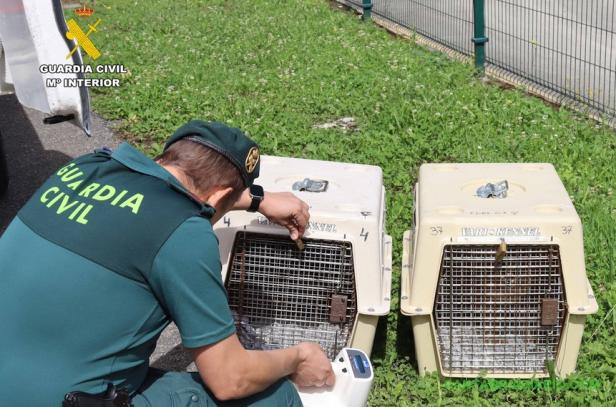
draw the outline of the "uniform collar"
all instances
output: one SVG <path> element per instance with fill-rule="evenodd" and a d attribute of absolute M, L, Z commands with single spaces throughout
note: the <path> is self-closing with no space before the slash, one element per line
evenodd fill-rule
<path fill-rule="evenodd" d="M 202 203 L 191 193 L 170 173 L 164 168 L 153 160 L 142 153 L 127 143 L 123 142 L 110 156 L 115 160 L 134 171 L 157 178 L 163 181 L 172 189 L 183 194 L 197 204 L 200 208 L 200 214 L 210 219 L 215 214 L 215 208 L 207 204 Z"/>

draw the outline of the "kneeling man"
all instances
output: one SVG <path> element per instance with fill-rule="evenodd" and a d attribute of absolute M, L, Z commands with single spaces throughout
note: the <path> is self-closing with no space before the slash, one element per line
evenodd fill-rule
<path fill-rule="evenodd" d="M 153 161 L 126 143 L 113 152 L 103 149 L 76 159 L 54 173 L 21 210 L 0 239 L 0 404 L 15 407 L 60 406 L 67 393 L 80 392 L 113 398 L 103 394 L 111 383 L 118 391 L 115 404 L 100 405 L 171 406 L 241 405 L 284 406 L 302 405 L 288 377 L 301 386 L 332 386 L 334 378 L 330 362 L 317 344 L 306 342 L 284 350 L 246 351 L 238 340 L 222 280 L 218 243 L 211 226 L 230 210 L 257 210 L 269 219 L 288 228 L 292 239 L 301 238 L 308 220 L 308 206 L 290 193 L 265 193 L 253 183 L 259 172 L 259 149 L 255 143 L 238 130 L 219 123 L 193 121 L 179 128 L 167 143 L 163 153 Z M 148 360 L 162 331 L 172 320 L 178 326 L 184 346 L 191 350 L 199 373 L 165 372 L 149 368 Z M 73 399 L 90 396 L 73 393 Z"/>

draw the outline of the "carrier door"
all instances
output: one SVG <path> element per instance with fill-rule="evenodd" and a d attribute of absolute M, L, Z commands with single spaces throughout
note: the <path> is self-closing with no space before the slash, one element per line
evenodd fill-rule
<path fill-rule="evenodd" d="M 90 105 L 88 92 L 86 87 L 64 87 L 64 78 L 83 78 L 83 74 L 68 73 L 62 74 L 50 74 L 41 72 L 41 65 L 82 65 L 83 61 L 79 50 L 68 56 L 76 44 L 65 36 L 67 28 L 60 0 L 1 0 L 0 5 L 0 93 L 16 93 L 18 99 L 22 105 L 44 112 L 58 119 L 70 119 L 80 126 L 88 135 L 90 130 Z M 48 79 L 53 78 L 60 78 L 62 83 L 56 83 L 53 87 Z"/>

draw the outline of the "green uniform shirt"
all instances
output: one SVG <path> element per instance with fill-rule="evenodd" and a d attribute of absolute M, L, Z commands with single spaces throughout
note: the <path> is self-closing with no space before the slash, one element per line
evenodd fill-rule
<path fill-rule="evenodd" d="M 127 144 L 123 144 L 111 155 L 101 152 L 80 157 L 58 171 L 33 195 L 0 239 L 0 404 L 14 407 L 25 406 L 31 407 L 59 405 L 65 393 L 76 390 L 96 393 L 104 390 L 109 381 L 136 392 L 146 376 L 149 357 L 162 330 L 173 320 L 178 325 L 184 346 L 194 348 L 217 342 L 233 334 L 235 330 L 222 280 L 217 240 L 209 219 L 215 211 L 193 198 L 171 174 Z"/>

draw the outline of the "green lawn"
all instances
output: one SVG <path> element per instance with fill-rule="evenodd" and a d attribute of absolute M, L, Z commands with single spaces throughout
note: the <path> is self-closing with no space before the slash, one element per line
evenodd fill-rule
<path fill-rule="evenodd" d="M 483 84 L 474 77 L 472 68 L 395 37 L 370 23 L 364 25 L 354 14 L 336 9 L 325 0 L 231 1 L 98 0 L 97 15 L 103 21 L 92 38 L 105 54 L 98 63 L 123 63 L 131 70 L 119 89 L 93 90 L 95 110 L 108 119 L 121 121 L 121 133 L 149 153 L 160 152 L 162 142 L 178 125 L 192 118 L 224 121 L 248 131 L 268 154 L 375 164 L 383 167 L 387 191 L 388 229 L 395 241 L 394 262 L 393 312 L 380 323 L 373 359 L 377 372 L 369 404 L 377 406 L 433 404 L 448 405 L 561 405 L 616 404 L 616 312 L 606 315 L 616 304 L 616 199 L 613 193 L 616 182 L 616 133 L 576 114 L 547 106 L 539 99 Z M 410 226 L 412 214 L 412 189 L 420 164 L 427 162 L 504 162 L 553 162 L 583 218 L 587 269 L 600 304 L 600 313 L 589 317 L 576 376 L 557 389 L 491 389 L 474 382 L 443 381 L 434 376 L 420 379 L 415 368 L 409 321 L 397 313 L 402 233 Z M 313 125 L 346 116 L 357 118 L 358 130 L 314 129 Z M 595 380 L 592 386 L 579 385 L 582 380 Z"/>

